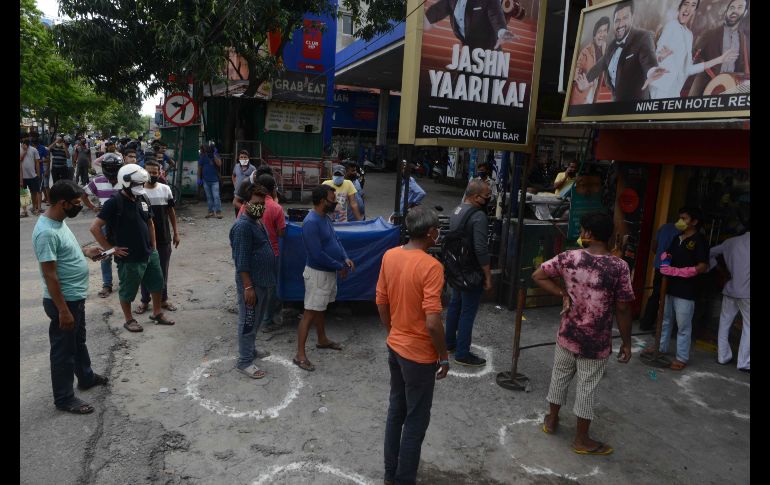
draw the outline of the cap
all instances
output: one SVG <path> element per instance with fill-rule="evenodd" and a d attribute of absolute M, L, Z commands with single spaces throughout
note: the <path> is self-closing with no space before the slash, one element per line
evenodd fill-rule
<path fill-rule="evenodd" d="M 333 167 L 333 175 L 337 175 L 338 173 L 341 175 L 345 175 L 345 169 L 342 165 L 336 164 Z"/>

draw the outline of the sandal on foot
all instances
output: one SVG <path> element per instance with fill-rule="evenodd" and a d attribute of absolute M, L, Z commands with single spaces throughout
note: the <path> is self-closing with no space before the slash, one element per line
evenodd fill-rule
<path fill-rule="evenodd" d="M 336 342 L 331 341 L 325 344 L 316 344 L 316 348 L 321 349 L 343 350 L 343 348 L 340 344 Z"/>
<path fill-rule="evenodd" d="M 308 360 L 307 359 L 301 360 L 294 358 L 293 363 L 304 370 L 309 371 L 311 372 L 315 370 L 315 366 Z"/>
<path fill-rule="evenodd" d="M 542 425 L 542 431 L 547 434 L 553 434 L 557 431 L 559 422 L 558 417 L 553 427 L 550 431 L 545 421 L 550 415 L 546 415 L 544 418 L 544 421 Z"/>
<path fill-rule="evenodd" d="M 683 362 L 677 360 L 673 360 L 671 364 L 670 369 L 679 371 L 685 369 L 687 366 L 687 364 Z"/>
<path fill-rule="evenodd" d="M 215 217 L 215 214 L 212 212 L 208 213 L 205 217 L 206 218 L 210 218 Z"/>
<path fill-rule="evenodd" d="M 89 414 L 94 411 L 94 407 L 88 403 L 77 398 L 73 397 L 73 399 L 66 405 L 61 407 L 57 406 L 58 410 L 67 412 L 75 414 Z"/>
<path fill-rule="evenodd" d="M 102 298 L 106 298 L 107 297 L 113 292 L 112 287 L 108 286 L 103 286 L 101 290 L 98 292 L 98 296 Z"/>
<path fill-rule="evenodd" d="M 236 368 L 238 372 L 244 374 L 253 379 L 260 379 L 265 377 L 266 373 L 258 368 L 253 364 L 248 367 L 244 369 Z"/>
<path fill-rule="evenodd" d="M 163 313 L 159 313 L 158 315 L 154 315 L 149 317 L 151 321 L 153 321 L 158 325 L 174 325 L 176 321 L 166 319 Z"/>
<path fill-rule="evenodd" d="M 143 327 L 134 319 L 132 319 L 124 323 L 124 328 L 131 332 L 143 332 Z"/>
<path fill-rule="evenodd" d="M 597 446 L 590 450 L 584 450 L 578 449 L 573 446 L 573 451 L 578 454 L 595 455 L 608 455 L 614 452 L 613 448 L 601 442 L 598 442 Z"/>
<path fill-rule="evenodd" d="M 108 378 L 104 376 L 95 373 L 91 384 L 86 386 L 78 383 L 78 390 L 87 390 L 93 387 L 101 385 L 106 385 L 108 382 Z"/>
<path fill-rule="evenodd" d="M 135 307 L 134 312 L 136 314 L 141 314 L 145 313 L 148 309 L 148 305 L 149 304 L 141 303 Z"/>
<path fill-rule="evenodd" d="M 164 302 L 163 301 L 160 307 L 169 311 L 176 311 L 178 308 L 174 305 L 171 303 L 167 301 Z"/>

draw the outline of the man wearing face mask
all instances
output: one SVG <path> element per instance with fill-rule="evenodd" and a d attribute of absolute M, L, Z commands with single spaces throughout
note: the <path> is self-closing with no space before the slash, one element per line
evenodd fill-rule
<path fill-rule="evenodd" d="M 313 210 L 303 219 L 302 236 L 307 258 L 305 269 L 303 273 L 305 290 L 304 301 L 304 313 L 298 328 L 298 346 L 296 355 L 293 360 L 294 364 L 307 371 L 314 371 L 315 367 L 307 358 L 305 346 L 310 326 L 315 323 L 317 332 L 317 348 L 324 349 L 343 350 L 339 344 L 328 339 L 325 333 L 325 312 L 329 303 L 335 301 L 337 289 L 337 271 L 343 279 L 356 268 L 347 255 L 334 229 L 329 216 L 334 213 L 337 202 L 333 188 L 322 184 L 312 190 Z"/>
<path fill-rule="evenodd" d="M 76 217 L 82 208 L 83 190 L 72 180 L 59 180 L 50 189 L 51 205 L 38 220 L 32 234 L 33 247 L 38 261 L 43 282 L 43 308 L 50 321 L 49 327 L 51 374 L 54 402 L 57 409 L 77 414 L 87 414 L 93 412 L 93 406 L 74 396 L 73 387 L 73 375 L 78 376 L 78 389 L 85 390 L 95 386 L 108 384 L 107 378 L 93 372 L 86 344 L 85 300 L 88 292 L 89 272 L 86 257 L 96 260 L 101 255 L 102 247 L 82 248 L 63 219 Z"/>
<path fill-rule="evenodd" d="M 249 155 L 246 150 L 241 150 L 239 153 L 239 163 L 233 167 L 232 177 L 233 186 L 235 191 L 238 191 L 243 181 L 248 179 L 256 171 L 256 167 L 250 163 Z M 242 202 L 239 197 L 234 197 L 233 204 L 236 218 L 237 218 L 242 204 Z"/>
<path fill-rule="evenodd" d="M 491 193 L 491 201 L 495 201 L 497 197 L 497 186 L 495 182 L 490 177 L 491 172 L 491 168 L 488 162 L 482 162 L 477 166 L 476 171 L 476 177 L 471 178 L 469 181 L 469 186 L 472 181 L 477 180 L 481 181 L 489 186 Z M 494 202 L 491 203 L 494 205 Z"/>
<path fill-rule="evenodd" d="M 335 190 L 337 204 L 333 217 L 333 222 L 348 222 L 348 208 L 349 206 L 356 220 L 362 220 L 363 216 L 361 215 L 355 195 L 357 191 L 352 182 L 345 179 L 346 169 L 341 165 L 338 164 L 333 166 L 333 178 L 324 182 L 322 184 L 331 187 Z"/>
<path fill-rule="evenodd" d="M 702 219 L 701 211 L 693 207 L 683 207 L 678 211 L 679 219 L 675 225 L 681 233 L 673 239 L 666 252 L 661 254 L 660 274 L 668 277 L 668 288 L 666 297 L 659 352 L 667 353 L 670 340 L 674 317 L 678 325 L 676 358 L 671 365 L 671 370 L 681 370 L 685 368 L 689 359 L 692 329 L 692 321 L 698 289 L 698 281 L 697 276 L 708 271 L 709 255 L 708 243 L 705 237 L 699 230 Z M 648 349 L 643 353 L 652 353 L 655 349 Z"/>
<path fill-rule="evenodd" d="M 169 263 L 172 250 L 172 243 L 177 249 L 180 241 L 175 210 L 175 204 L 172 192 L 169 186 L 159 181 L 160 173 L 160 164 L 157 160 L 147 159 L 145 163 L 145 168 L 149 175 L 149 179 L 145 186 L 146 192 L 145 196 L 150 201 L 153 215 L 153 224 L 155 228 L 155 239 L 164 281 L 161 299 L 161 307 L 169 311 L 176 311 L 177 307 L 172 303 L 168 301 L 168 275 Z M 142 314 L 147 310 L 150 299 L 150 294 L 146 286 L 141 284 L 141 302 L 135 309 L 135 314 Z"/>
<path fill-rule="evenodd" d="M 346 164 L 346 179 L 352 182 L 353 185 L 356 190 L 355 197 L 362 220 L 365 220 L 365 206 L 363 197 L 364 195 L 363 189 L 359 181 L 358 167 L 355 161 L 350 160 Z M 349 206 L 347 212 L 348 220 L 355 220 L 355 214 L 353 213 L 352 206 Z"/>
<path fill-rule="evenodd" d="M 241 185 L 239 196 L 244 201 L 243 207 L 244 214 L 240 215 L 230 230 L 229 237 L 236 274 L 235 278 L 239 311 L 238 334 L 239 355 L 236 365 L 237 370 L 253 379 L 259 379 L 265 377 L 265 372 L 261 370 L 253 363 L 255 359 L 267 357 L 270 352 L 259 352 L 255 347 L 255 338 L 268 304 L 268 286 L 276 286 L 276 261 L 265 226 L 261 220 L 265 212 L 265 198 L 267 194 L 264 187 L 246 182 Z"/>
<path fill-rule="evenodd" d="M 480 180 L 473 180 L 468 185 L 463 203 L 456 208 L 450 218 L 450 231 L 463 230 L 472 246 L 479 269 L 484 275 L 483 286 L 468 288 L 453 287 L 446 318 L 446 343 L 449 350 L 455 352 L 454 360 L 459 365 L 480 367 L 486 365 L 486 360 L 470 352 L 473 326 L 483 292 L 492 288 L 490 257 L 488 247 L 488 219 L 485 211 L 491 198 L 491 191 L 488 185 Z"/>
<path fill-rule="evenodd" d="M 569 163 L 565 172 L 558 173 L 554 182 L 554 194 L 564 197 L 568 194 L 576 179 L 578 168 L 578 162 L 573 160 Z"/>
<path fill-rule="evenodd" d="M 157 246 L 151 205 L 145 196 L 146 192 L 144 185 L 149 179 L 148 172 L 137 164 L 127 164 L 120 168 L 117 177 L 122 189 L 106 201 L 90 228 L 91 233 L 100 245 L 108 249 L 115 249 L 114 253 L 117 263 L 120 283 L 119 290 L 119 301 L 125 319 L 124 328 L 131 332 L 140 332 L 144 329 L 132 316 L 131 305 L 142 283 L 150 292 L 153 305 L 153 314 L 149 319 L 160 325 L 174 325 L 175 321 L 166 319 L 161 309 L 161 294 L 164 282 Z M 107 237 L 101 230 L 107 225 Z"/>

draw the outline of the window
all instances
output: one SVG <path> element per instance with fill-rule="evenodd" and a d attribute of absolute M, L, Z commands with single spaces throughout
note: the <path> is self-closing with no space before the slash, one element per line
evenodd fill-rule
<path fill-rule="evenodd" d="M 342 20 L 342 33 L 346 35 L 354 35 L 352 15 L 348 14 L 342 14 L 341 18 Z"/>

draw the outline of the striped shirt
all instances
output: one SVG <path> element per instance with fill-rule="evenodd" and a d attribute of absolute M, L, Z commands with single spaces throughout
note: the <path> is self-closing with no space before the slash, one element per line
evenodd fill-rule
<path fill-rule="evenodd" d="M 276 260 L 264 225 L 260 222 L 252 220 L 246 215 L 241 215 L 232 226 L 229 236 L 236 273 L 249 272 L 253 286 L 268 287 L 276 285 Z"/>
<path fill-rule="evenodd" d="M 66 148 L 62 146 L 60 147 L 55 145 L 50 149 L 51 161 L 51 165 L 54 167 L 62 167 L 67 166 L 68 154 Z"/>
<path fill-rule="evenodd" d="M 98 197 L 100 205 L 102 205 L 114 194 L 119 191 L 120 187 L 118 183 L 113 186 L 109 181 L 105 175 L 99 175 L 89 182 L 85 189 L 86 194 L 90 196 L 94 196 Z"/>

